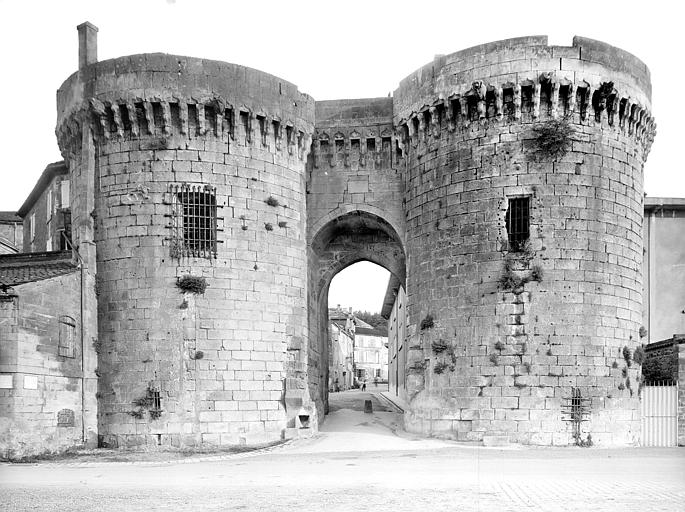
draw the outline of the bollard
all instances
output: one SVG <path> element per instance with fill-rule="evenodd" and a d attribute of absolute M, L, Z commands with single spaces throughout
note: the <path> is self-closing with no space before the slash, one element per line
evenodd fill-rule
<path fill-rule="evenodd" d="M 367 413 L 373 413 L 372 400 L 365 400 L 364 407 L 364 412 Z"/>

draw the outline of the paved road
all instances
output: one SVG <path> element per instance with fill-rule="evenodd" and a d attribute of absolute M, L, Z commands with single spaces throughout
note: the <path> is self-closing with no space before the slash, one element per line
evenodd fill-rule
<path fill-rule="evenodd" d="M 398 430 L 399 418 L 395 413 L 380 411 L 370 415 L 336 406 L 319 436 L 294 442 L 262 454 L 245 454 L 221 461 L 144 465 L 111 463 L 95 464 L 0 465 L 0 510 L 95 511 L 255 510 L 260 512 L 301 510 L 342 511 L 358 510 L 391 511 L 582 511 L 602 512 L 631 511 L 648 512 L 685 510 L 685 449 L 632 449 L 526 448 L 494 449 L 412 437 Z M 342 402 L 355 398 L 341 395 Z"/>

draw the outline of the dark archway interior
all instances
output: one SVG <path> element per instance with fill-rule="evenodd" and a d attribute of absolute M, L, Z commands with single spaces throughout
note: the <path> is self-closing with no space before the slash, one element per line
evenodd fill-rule
<path fill-rule="evenodd" d="M 375 263 L 388 270 L 394 278 L 404 285 L 406 277 L 406 263 L 403 243 L 396 231 L 388 222 L 376 215 L 360 211 L 356 211 L 332 220 L 315 235 L 311 245 L 314 255 L 313 279 L 316 307 L 313 320 L 316 326 L 316 339 L 309 342 L 316 345 L 316 351 L 319 355 L 319 374 L 318 397 L 312 397 L 322 401 L 324 411 L 328 413 L 328 293 L 331 281 L 340 271 L 357 262 L 368 261 Z"/>

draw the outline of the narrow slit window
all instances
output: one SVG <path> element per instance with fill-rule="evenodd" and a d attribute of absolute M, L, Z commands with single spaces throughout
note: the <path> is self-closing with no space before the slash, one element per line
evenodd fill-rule
<path fill-rule="evenodd" d="M 533 113 L 533 85 L 527 85 L 521 87 L 521 109 L 522 113 Z"/>
<path fill-rule="evenodd" d="M 199 119 L 197 105 L 193 104 L 188 104 L 188 133 L 192 136 L 197 136 L 199 128 L 199 124 L 198 119 Z"/>
<path fill-rule="evenodd" d="M 488 89 L 486 92 L 485 102 L 486 100 L 486 118 L 494 118 L 497 114 L 495 89 Z"/>
<path fill-rule="evenodd" d="M 205 125 L 207 133 L 216 134 L 217 132 L 217 113 L 215 108 L 211 105 L 205 105 L 205 121 L 206 125 Z"/>
<path fill-rule="evenodd" d="M 472 122 L 478 121 L 479 117 L 478 106 L 479 98 L 475 95 L 470 95 L 466 97 L 467 101 L 467 106 L 468 120 Z"/>
<path fill-rule="evenodd" d="M 502 95 L 503 107 L 503 115 L 510 119 L 514 118 L 515 114 L 514 89 L 510 87 L 503 89 Z"/>
<path fill-rule="evenodd" d="M 366 139 L 366 148 L 368 153 L 374 153 L 376 150 L 376 142 L 375 138 L 371 137 Z"/>
<path fill-rule="evenodd" d="M 510 198 L 508 208 L 506 214 L 506 227 L 508 235 L 509 252 L 522 252 L 530 236 L 530 197 L 518 197 L 516 198 Z"/>
<path fill-rule="evenodd" d="M 184 184 L 173 186 L 172 193 L 173 218 L 172 227 L 172 256 L 180 257 L 217 258 L 217 216 L 216 189 L 208 185 L 192 185 Z"/>
<path fill-rule="evenodd" d="M 58 352 L 58 356 L 73 358 L 74 356 L 74 348 L 76 324 L 75 318 L 65 315 L 59 316 L 59 329 Z"/>
<path fill-rule="evenodd" d="M 559 109 L 562 115 L 562 116 L 566 117 L 570 112 L 570 85 L 560 85 L 559 90 Z"/>
<path fill-rule="evenodd" d="M 161 132 L 161 128 L 164 126 L 164 122 L 163 111 L 162 106 L 160 102 L 152 102 L 151 104 L 152 108 L 154 125 L 158 132 Z"/>
<path fill-rule="evenodd" d="M 128 108 L 126 104 L 119 104 L 119 109 L 123 127 L 124 132 L 130 134 L 131 130 L 132 130 L 131 121 Z"/>

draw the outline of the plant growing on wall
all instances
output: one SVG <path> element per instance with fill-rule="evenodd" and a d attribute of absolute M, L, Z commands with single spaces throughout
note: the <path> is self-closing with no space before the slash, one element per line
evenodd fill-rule
<path fill-rule="evenodd" d="M 177 279 L 176 285 L 183 293 L 204 294 L 208 285 L 208 284 L 205 278 L 203 277 L 188 275 L 186 275 Z"/>
<path fill-rule="evenodd" d="M 444 352 L 444 351 L 448 349 L 448 345 L 447 344 L 443 339 L 439 339 L 439 340 L 433 342 L 431 346 L 432 346 L 432 349 L 435 354 L 440 354 Z"/>
<path fill-rule="evenodd" d="M 132 401 L 132 404 L 138 408 L 130 411 L 129 412 L 130 415 L 137 419 L 143 419 L 144 414 L 147 410 L 150 419 L 154 421 L 162 415 L 160 392 L 148 385 L 145 395 Z"/>
<path fill-rule="evenodd" d="M 442 374 L 450 366 L 446 363 L 441 361 L 435 364 L 433 369 L 434 373 L 438 374 Z"/>
<path fill-rule="evenodd" d="M 574 131 L 567 118 L 554 119 L 538 125 L 533 128 L 538 151 L 546 158 L 555 159 L 564 156 L 570 147 Z"/>
<path fill-rule="evenodd" d="M 434 320 L 431 314 L 430 313 L 426 315 L 426 317 L 421 321 L 420 326 L 420 330 L 423 331 L 432 328 L 434 325 Z"/>

